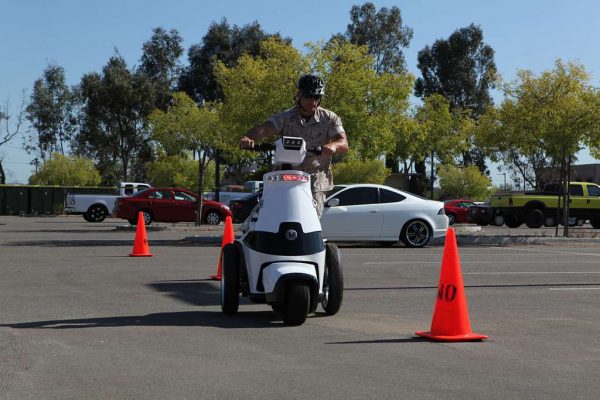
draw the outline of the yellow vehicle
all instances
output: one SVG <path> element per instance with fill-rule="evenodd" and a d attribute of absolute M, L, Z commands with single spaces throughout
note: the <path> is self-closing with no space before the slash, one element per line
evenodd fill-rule
<path fill-rule="evenodd" d="M 558 187 L 554 186 L 555 191 L 531 192 L 496 195 L 491 197 L 491 205 L 494 215 L 503 215 L 505 224 L 509 227 L 517 227 L 524 223 L 531 228 L 538 228 L 543 225 L 548 226 L 556 226 L 556 217 L 562 218 L 562 207 L 564 197 L 559 196 L 560 192 Z M 581 220 L 589 220 L 594 228 L 600 228 L 600 186 L 594 183 L 582 182 L 570 182 L 569 187 L 569 217 Z"/>

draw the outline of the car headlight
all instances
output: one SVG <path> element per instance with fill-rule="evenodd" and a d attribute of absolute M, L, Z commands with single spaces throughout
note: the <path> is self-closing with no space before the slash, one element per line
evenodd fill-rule
<path fill-rule="evenodd" d="M 227 205 L 221 204 L 221 207 L 224 209 L 229 211 L 230 209 Z"/>
<path fill-rule="evenodd" d="M 437 214 L 440 215 L 445 215 L 445 211 L 444 208 L 441 208 L 438 212 Z"/>

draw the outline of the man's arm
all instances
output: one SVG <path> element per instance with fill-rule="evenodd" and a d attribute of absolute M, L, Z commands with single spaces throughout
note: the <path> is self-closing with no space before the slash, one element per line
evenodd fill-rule
<path fill-rule="evenodd" d="M 247 131 L 245 135 L 240 139 L 240 148 L 254 148 L 254 142 L 258 140 L 263 138 L 275 136 L 277 133 L 275 126 L 269 122 L 266 122 L 254 127 Z"/>
<path fill-rule="evenodd" d="M 349 148 L 347 138 L 345 132 L 341 132 L 334 136 L 331 142 L 323 146 L 323 153 L 321 154 L 332 156 L 337 153 L 338 154 L 343 154 L 347 152 Z"/>

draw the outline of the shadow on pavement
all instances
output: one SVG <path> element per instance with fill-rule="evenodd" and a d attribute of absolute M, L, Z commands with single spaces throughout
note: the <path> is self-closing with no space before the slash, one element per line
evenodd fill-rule
<path fill-rule="evenodd" d="M 134 316 L 119 316 L 96 318 L 91 318 L 35 321 L 9 324 L 0 324 L 0 327 L 7 327 L 17 329 L 73 329 L 142 326 L 204 326 L 230 329 L 235 328 L 276 328 L 285 326 L 278 317 L 276 313 L 271 311 L 253 312 L 241 312 L 234 316 L 227 316 L 218 311 L 190 311 L 188 312 L 168 312 Z"/>
<path fill-rule="evenodd" d="M 159 292 L 167 293 L 171 297 L 186 303 L 198 306 L 208 306 L 210 305 L 217 306 L 221 304 L 220 291 L 219 282 L 208 279 L 204 280 L 164 281 L 160 282 L 154 282 L 146 285 Z M 246 299 L 241 297 L 240 304 L 249 304 Z"/>
<path fill-rule="evenodd" d="M 20 246 L 59 247 L 93 247 L 116 246 L 131 246 L 134 239 L 117 240 L 113 239 L 105 240 L 37 240 L 8 242 L 3 245 L 5 246 Z M 197 246 L 199 245 L 183 240 L 178 239 L 176 240 L 149 240 L 150 247 L 159 246 Z M 216 244 L 211 245 L 215 246 Z"/>

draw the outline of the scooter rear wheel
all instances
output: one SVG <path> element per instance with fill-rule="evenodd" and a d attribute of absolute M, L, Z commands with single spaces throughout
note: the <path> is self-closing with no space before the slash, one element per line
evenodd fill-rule
<path fill-rule="evenodd" d="M 326 314 L 333 315 L 337 313 L 341 307 L 343 299 L 343 273 L 340 253 L 338 247 L 332 244 L 328 243 L 326 245 L 326 258 L 325 267 L 324 288 L 323 286 L 324 296 L 321 304 Z"/>
<path fill-rule="evenodd" d="M 290 281 L 286 287 L 285 302 L 285 307 L 281 314 L 284 324 L 295 326 L 303 324 L 307 318 L 310 302 L 310 291 L 307 283 L 302 281 Z"/>
<path fill-rule="evenodd" d="M 233 315 L 237 313 L 239 306 L 240 280 L 239 271 L 239 256 L 237 247 L 233 244 L 226 244 L 223 248 L 221 263 L 222 268 L 221 287 L 221 304 L 222 312 L 227 315 Z"/>

